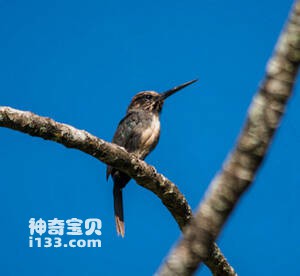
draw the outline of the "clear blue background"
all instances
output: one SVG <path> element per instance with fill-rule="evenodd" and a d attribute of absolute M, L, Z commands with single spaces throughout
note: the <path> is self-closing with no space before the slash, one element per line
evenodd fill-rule
<path fill-rule="evenodd" d="M 65 0 L 40 1 L 0 0 L 0 104 L 34 112 L 88 131 L 109 141 L 132 96 L 139 91 L 147 89 L 162 91 L 199 76 L 199 82 L 177 94 L 166 102 L 162 116 L 162 130 L 160 143 L 147 161 L 177 184 L 194 210 L 234 143 L 244 120 L 247 108 L 264 74 L 265 66 L 291 6 L 292 0 L 230 1 L 183 1 L 179 0 L 153 1 L 75 1 Z M 158 198 L 132 181 L 125 190 L 126 238 L 116 237 L 112 204 L 112 182 L 105 182 L 105 165 L 82 152 L 65 148 L 57 144 L 0 127 L 0 160 L 1 174 L 0 219 L 0 274 L 6 275 L 152 275 L 180 234 L 176 223 Z M 244 197 L 226 225 L 218 242 L 229 261 L 241 275 L 300 275 L 299 199 L 300 187 L 299 165 L 300 143 L 300 98 L 298 89 L 289 104 L 286 115 L 256 182 Z M 49 219 L 56 217 L 61 219 L 98 217 L 103 220 L 102 248 L 95 249 L 87 248 L 28 248 L 28 221 L 31 217 Z M 211 275 L 203 265 L 199 275 Z"/>

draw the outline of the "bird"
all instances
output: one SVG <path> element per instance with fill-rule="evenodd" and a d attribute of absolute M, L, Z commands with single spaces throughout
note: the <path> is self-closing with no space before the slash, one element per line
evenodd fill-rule
<path fill-rule="evenodd" d="M 132 153 L 140 159 L 144 160 L 149 153 L 155 148 L 158 143 L 160 135 L 160 116 L 165 100 L 173 94 L 197 81 L 197 79 L 194 79 L 161 93 L 153 91 L 142 91 L 136 94 L 132 99 L 128 107 L 124 118 L 119 123 L 116 131 L 111 142 L 125 148 L 130 153 Z M 113 187 L 114 211 L 116 228 L 117 234 L 124 237 L 125 233 L 124 215 L 123 208 L 123 198 L 122 191 L 131 178 L 127 174 L 108 165 L 106 172 L 106 180 L 111 176 L 114 184 Z"/>

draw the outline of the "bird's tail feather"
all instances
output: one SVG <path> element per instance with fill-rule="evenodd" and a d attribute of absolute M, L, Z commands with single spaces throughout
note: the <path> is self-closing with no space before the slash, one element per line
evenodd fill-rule
<path fill-rule="evenodd" d="M 114 185 L 113 190 L 114 204 L 114 208 L 116 227 L 117 233 L 123 237 L 124 237 L 125 233 L 124 215 L 123 208 L 123 199 L 122 190 L 130 180 L 130 177 L 124 173 L 121 172 L 117 170 L 112 169 L 111 174 L 113 179 Z"/>
<path fill-rule="evenodd" d="M 123 201 L 122 188 L 115 184 L 114 187 L 113 193 L 114 197 L 114 206 L 115 220 L 117 233 L 123 237 L 124 237 L 125 233 L 124 217 L 123 210 Z"/>

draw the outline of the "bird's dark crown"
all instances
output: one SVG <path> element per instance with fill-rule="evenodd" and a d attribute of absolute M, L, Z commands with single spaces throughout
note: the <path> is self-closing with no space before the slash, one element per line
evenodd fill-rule
<path fill-rule="evenodd" d="M 129 106 L 127 111 L 136 110 L 144 110 L 149 112 L 160 113 L 162 109 L 164 100 L 160 94 L 154 91 L 142 91 L 135 95 L 132 100 Z"/>
<path fill-rule="evenodd" d="M 134 110 L 143 110 L 148 112 L 152 112 L 156 114 L 158 114 L 161 112 L 163 105 L 165 99 L 184 88 L 193 83 L 197 81 L 197 79 L 194 79 L 166 91 L 162 93 L 158 93 L 154 91 L 143 91 L 135 95 L 132 100 L 127 110 L 127 112 Z"/>

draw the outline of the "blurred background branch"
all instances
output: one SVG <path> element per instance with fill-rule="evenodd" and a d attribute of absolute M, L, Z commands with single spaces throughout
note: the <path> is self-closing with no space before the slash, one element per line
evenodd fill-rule
<path fill-rule="evenodd" d="M 229 216 L 240 198 L 253 182 L 256 174 L 266 154 L 276 130 L 277 130 L 288 101 L 291 95 L 297 75 L 300 59 L 300 1 L 295 1 L 295 3 L 286 26 L 279 38 L 273 57 L 269 61 L 264 79 L 249 109 L 245 125 L 239 137 L 235 147 L 224 164 L 220 172 L 213 180 L 206 195 L 190 225 L 184 229 L 184 235 L 171 252 L 159 271 L 158 275 L 189 275 L 193 274 L 201 262 L 208 259 L 213 249 L 213 244 Z"/>

